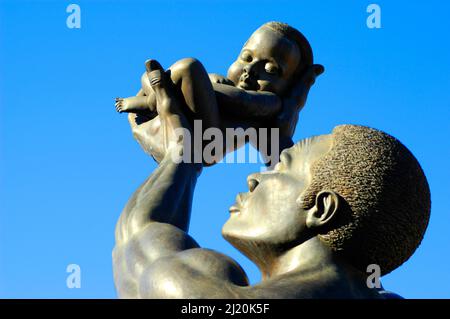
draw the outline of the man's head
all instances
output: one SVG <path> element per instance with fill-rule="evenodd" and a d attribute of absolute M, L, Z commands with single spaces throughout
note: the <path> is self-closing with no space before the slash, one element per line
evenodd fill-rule
<path fill-rule="evenodd" d="M 305 37 L 297 30 L 284 23 L 276 22 L 268 22 L 255 31 L 244 45 L 238 58 L 230 67 L 228 71 L 228 78 L 233 81 L 235 85 L 246 90 L 261 91 L 268 91 L 279 95 L 283 95 L 306 68 L 312 65 L 313 57 L 311 48 Z"/>
<path fill-rule="evenodd" d="M 224 237 L 251 258 L 260 249 L 280 254 L 302 243 L 311 237 L 318 236 L 324 244 L 359 269 L 365 271 L 369 264 L 379 264 L 384 275 L 399 266 L 410 257 L 420 243 L 428 223 L 430 211 L 430 195 L 426 178 L 418 162 L 405 146 L 387 133 L 361 126 L 345 125 L 336 127 L 331 135 L 323 135 L 305 140 L 284 151 L 274 171 L 251 175 L 248 179 L 250 192 L 238 196 L 236 207 L 231 207 L 231 215 L 223 229 Z"/>

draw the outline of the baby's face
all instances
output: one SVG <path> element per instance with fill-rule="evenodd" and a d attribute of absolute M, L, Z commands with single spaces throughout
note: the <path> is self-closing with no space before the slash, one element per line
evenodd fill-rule
<path fill-rule="evenodd" d="M 267 91 L 272 92 L 278 95 L 283 95 L 291 82 L 301 58 L 301 54 L 297 45 L 280 34 L 266 27 L 262 27 L 254 32 L 243 48 L 238 58 L 230 67 L 228 71 L 228 78 L 235 83 L 236 86 L 245 90 L 260 91 Z"/>

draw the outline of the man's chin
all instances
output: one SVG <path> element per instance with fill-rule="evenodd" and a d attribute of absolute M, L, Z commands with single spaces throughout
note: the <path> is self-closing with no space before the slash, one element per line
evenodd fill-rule
<path fill-rule="evenodd" d="M 268 246 L 255 240 L 243 235 L 242 236 L 235 233 L 229 232 L 222 230 L 222 235 L 230 244 L 254 263 L 257 267 L 261 269 L 261 267 L 268 258 L 266 257 L 271 255 L 267 248 Z"/>
<path fill-rule="evenodd" d="M 222 229 L 222 237 L 228 242 L 232 245 L 239 250 L 240 250 L 238 246 L 242 245 L 242 242 L 245 241 L 245 236 L 241 236 L 236 230 L 232 229 L 225 224 Z"/>
<path fill-rule="evenodd" d="M 248 251 L 247 247 L 249 246 L 246 244 L 248 240 L 243 236 L 238 235 L 234 232 L 229 232 L 223 229 L 222 234 L 223 238 L 235 248 L 239 251 L 245 255 L 247 255 Z"/>
<path fill-rule="evenodd" d="M 249 225 L 241 220 L 236 219 L 231 216 L 226 223 L 222 226 L 222 237 L 226 240 L 236 248 L 240 250 L 245 243 L 254 241 L 253 236 L 249 238 L 249 235 L 254 233 Z"/>
<path fill-rule="evenodd" d="M 225 224 L 222 228 L 222 237 L 231 244 L 233 240 L 237 240 L 239 238 L 236 238 L 236 234 L 227 227 L 227 224 Z"/>

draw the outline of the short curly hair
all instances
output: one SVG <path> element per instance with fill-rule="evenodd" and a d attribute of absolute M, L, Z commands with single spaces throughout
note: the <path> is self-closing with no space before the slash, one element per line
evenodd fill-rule
<path fill-rule="evenodd" d="M 301 62 L 298 67 L 294 75 L 298 77 L 310 66 L 313 64 L 313 52 L 309 42 L 306 38 L 301 32 L 289 25 L 281 22 L 273 21 L 266 23 L 259 28 L 265 27 L 270 29 L 275 32 L 279 33 L 291 41 L 296 44 L 299 49 L 301 56 Z"/>
<path fill-rule="evenodd" d="M 323 190 L 334 190 L 343 200 L 343 206 L 332 224 L 319 234 L 319 238 L 334 251 L 341 255 L 358 269 L 365 272 L 369 264 L 376 264 L 380 265 L 382 276 L 397 268 L 409 258 L 420 244 L 428 224 L 430 216 L 431 203 L 429 186 L 421 166 L 409 150 L 399 141 L 386 133 L 367 127 L 352 125 L 336 126 L 332 132 L 333 144 L 329 152 L 311 167 L 312 182 L 302 194 L 300 200 L 304 209 L 308 209 L 314 206 L 317 193 Z"/>

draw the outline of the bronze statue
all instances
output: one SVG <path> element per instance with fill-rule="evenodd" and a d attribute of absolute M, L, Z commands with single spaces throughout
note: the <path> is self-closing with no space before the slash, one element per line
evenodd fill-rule
<path fill-rule="evenodd" d="M 265 127 L 280 127 L 280 150 L 293 145 L 292 138 L 298 118 L 298 114 L 304 105 L 307 95 L 317 76 L 323 72 L 323 66 L 313 63 L 313 55 L 309 42 L 299 31 L 286 24 L 275 22 L 269 22 L 257 29 L 244 45 L 237 59 L 228 69 L 228 78 L 217 74 L 208 74 L 200 62 L 191 58 L 181 60 L 172 65 L 167 72 L 176 89 L 188 120 L 201 119 L 203 123 L 203 128 L 215 127 L 223 130 L 228 127 L 256 128 Z M 157 115 L 156 99 L 147 73 L 163 69 L 156 60 L 147 60 L 146 71 L 141 78 L 142 88 L 135 97 L 123 98 L 116 98 L 116 108 L 118 112 L 132 113 L 130 120 L 132 127 L 136 126 L 136 114 L 147 121 L 151 119 L 148 131 L 158 129 L 160 124 Z M 143 145 L 145 151 L 153 155 L 159 163 L 161 155 Z M 208 162 L 204 164 L 212 164 L 222 158 L 215 158 L 213 163 Z M 223 150 L 229 152 L 235 149 Z"/>
<path fill-rule="evenodd" d="M 249 192 L 236 195 L 236 202 L 230 209 L 230 216 L 222 231 L 224 237 L 258 266 L 263 276 L 263 282 L 250 286 L 244 271 L 234 260 L 219 252 L 200 247 L 188 233 L 193 193 L 197 179 L 202 172 L 204 164 L 173 160 L 182 156 L 187 144 L 174 133 L 179 128 L 192 130 L 190 118 L 186 113 L 183 97 L 169 72 L 164 72 L 158 63 L 148 63 L 148 76 L 159 122 L 148 121 L 148 127 L 130 120 L 138 142 L 159 159 L 159 166 L 130 198 L 118 221 L 115 234 L 116 244 L 113 253 L 114 280 L 119 297 L 124 298 L 384 298 L 389 296 L 366 286 L 366 267 L 371 264 L 378 264 L 385 275 L 398 267 L 411 256 L 420 243 L 428 223 L 430 211 L 430 194 L 426 178 L 419 164 L 409 150 L 393 137 L 383 132 L 362 126 L 344 125 L 336 127 L 331 134 L 318 136 L 302 140 L 281 153 L 280 161 L 273 170 L 251 175 L 247 179 Z"/>

